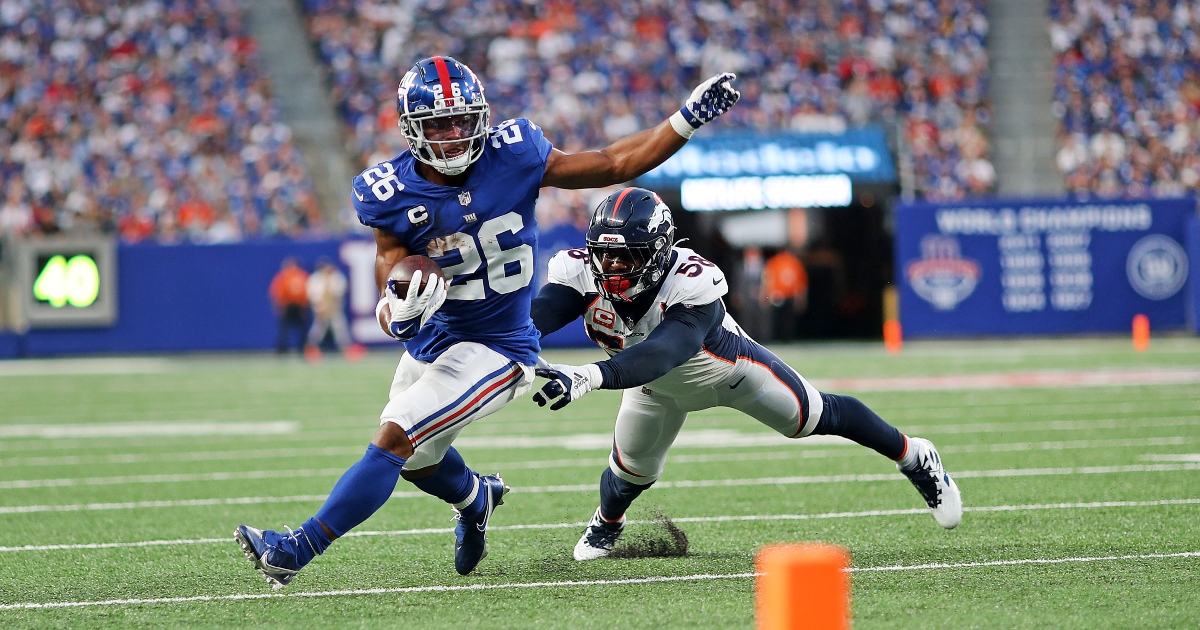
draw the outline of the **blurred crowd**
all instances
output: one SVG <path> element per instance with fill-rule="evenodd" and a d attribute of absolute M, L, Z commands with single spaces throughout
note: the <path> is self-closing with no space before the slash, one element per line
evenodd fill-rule
<path fill-rule="evenodd" d="M 1067 190 L 1077 195 L 1120 196 L 1173 196 L 1196 190 L 1200 181 L 1200 129 L 1195 125 L 1200 108 L 1200 4 L 1169 0 L 1118 2 L 1095 0 L 1052 0 L 1050 4 L 1051 38 L 1055 53 L 1055 116 L 1061 121 L 1057 163 L 1064 175 Z"/>
<path fill-rule="evenodd" d="M 495 121 L 523 115 L 542 125 L 553 143 L 567 152 L 595 148 L 664 120 L 699 81 L 721 71 L 736 71 L 743 101 L 716 124 L 722 128 L 789 129 L 804 132 L 835 132 L 873 122 L 896 131 L 919 195 L 929 199 L 952 199 L 993 190 L 995 174 L 988 157 L 986 20 L 983 0 L 782 0 L 717 2 L 710 0 L 600 0 L 528 2 L 520 0 L 402 0 L 395 2 L 352 0 L 304 0 L 310 32 L 330 70 L 335 102 L 340 106 L 356 151 L 365 166 L 393 156 L 406 147 L 396 127 L 396 83 L 415 60 L 435 54 L 450 55 L 470 65 L 483 78 Z M 538 206 L 551 220 L 571 220 L 572 210 L 558 205 L 571 195 L 549 195 Z"/>
<path fill-rule="evenodd" d="M 252 237 L 290 235 L 319 228 L 321 220 L 304 163 L 275 107 L 234 0 L 0 0 L 0 234 L 47 234 L 61 231 L 119 233 L 123 240 L 226 242 Z"/>

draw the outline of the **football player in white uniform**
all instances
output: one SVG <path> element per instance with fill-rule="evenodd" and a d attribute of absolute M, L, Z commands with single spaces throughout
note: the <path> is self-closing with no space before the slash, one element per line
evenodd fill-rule
<path fill-rule="evenodd" d="M 721 269 L 689 249 L 675 246 L 675 230 L 670 211 L 656 193 L 640 188 L 625 188 L 610 195 L 595 210 L 587 233 L 587 248 L 562 251 L 549 262 L 548 282 L 533 301 L 532 319 L 544 336 L 583 316 L 588 335 L 611 356 L 608 360 L 581 366 L 541 363 L 537 374 L 550 379 L 533 398 L 556 411 L 594 389 L 623 389 L 609 465 L 600 478 L 600 504 L 573 552 L 577 561 L 608 556 L 621 533 L 629 504 L 661 475 L 668 451 L 689 412 L 720 406 L 738 409 L 785 436 L 795 439 L 817 434 L 842 436 L 891 458 L 920 492 L 940 526 L 949 529 L 960 524 L 962 509 L 961 496 L 932 443 L 922 438 L 909 438 L 853 397 L 821 393 L 782 360 L 746 335 L 726 311 L 721 298 L 729 290 Z"/>

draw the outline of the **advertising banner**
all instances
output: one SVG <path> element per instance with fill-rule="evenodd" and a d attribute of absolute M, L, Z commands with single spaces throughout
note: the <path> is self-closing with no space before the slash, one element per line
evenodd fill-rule
<path fill-rule="evenodd" d="M 1002 200 L 949 204 L 906 204 L 896 210 L 896 283 L 900 289 L 901 319 L 906 335 L 916 337 L 1097 332 L 1129 332 L 1133 316 L 1147 314 L 1153 329 L 1181 328 L 1186 324 L 1188 268 L 1186 225 L 1195 214 L 1195 198 L 1174 199 L 1094 201 L 1036 200 Z"/>
<path fill-rule="evenodd" d="M 867 126 L 838 133 L 799 133 L 787 132 L 699 135 L 661 165 L 635 180 L 638 185 L 657 190 L 679 188 L 683 209 L 696 212 L 803 207 L 841 207 L 851 204 L 852 185 L 896 182 L 896 171 L 883 130 L 876 126 Z"/>

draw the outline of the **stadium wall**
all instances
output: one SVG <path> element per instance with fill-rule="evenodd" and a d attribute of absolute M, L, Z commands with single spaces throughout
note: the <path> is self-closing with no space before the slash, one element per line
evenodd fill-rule
<path fill-rule="evenodd" d="M 264 241 L 222 245 L 176 245 L 122 244 L 117 249 L 118 315 L 112 327 L 31 329 L 23 334 L 0 332 L 0 358 L 61 356 L 65 355 L 260 350 L 275 348 L 278 321 L 268 296 L 268 285 L 286 257 L 296 257 L 309 270 L 319 257 L 328 257 L 338 262 L 349 280 L 348 311 L 354 338 L 361 343 L 396 343 L 381 332 L 373 320 L 377 296 L 373 272 L 375 248 L 373 241 L 356 239 L 305 242 Z M 569 227 L 550 231 L 542 236 L 547 248 L 539 262 L 539 275 L 544 277 L 545 262 L 557 249 L 582 245 L 582 233 Z M 586 345 L 590 343 L 578 322 L 544 340 L 546 347 Z"/>

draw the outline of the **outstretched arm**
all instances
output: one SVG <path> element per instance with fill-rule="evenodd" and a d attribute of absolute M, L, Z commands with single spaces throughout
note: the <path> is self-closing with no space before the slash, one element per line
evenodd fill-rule
<path fill-rule="evenodd" d="M 588 307 L 586 298 L 577 291 L 569 287 L 551 282 L 547 282 L 531 302 L 531 318 L 535 326 L 543 337 L 560 329 L 584 314 Z"/>
<path fill-rule="evenodd" d="M 554 150 L 548 158 L 541 186 L 573 189 L 602 187 L 632 180 L 659 165 L 681 148 L 699 127 L 731 108 L 741 96 L 729 83 L 736 77 L 731 73 L 722 73 L 709 79 L 696 88 L 679 111 L 655 127 L 626 137 L 601 150 L 569 154 Z"/>
<path fill-rule="evenodd" d="M 550 379 L 533 398 L 541 407 L 552 402 L 551 410 L 557 410 L 594 389 L 626 389 L 647 384 L 663 376 L 686 361 L 700 351 L 707 333 L 724 319 L 723 304 L 718 300 L 706 305 L 692 307 L 678 304 L 666 310 L 663 321 L 641 342 L 607 360 L 580 366 L 553 364 L 538 368 L 537 375 Z"/>

